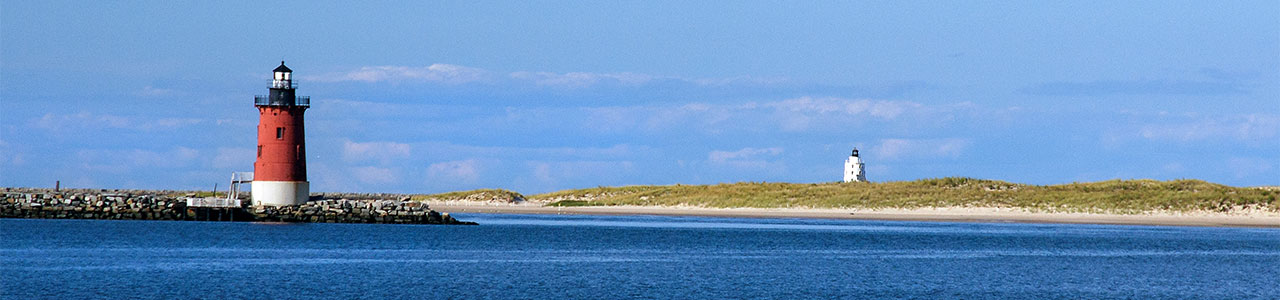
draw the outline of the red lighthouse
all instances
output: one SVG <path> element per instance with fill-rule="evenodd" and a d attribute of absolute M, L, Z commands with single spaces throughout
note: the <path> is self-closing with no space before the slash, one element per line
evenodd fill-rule
<path fill-rule="evenodd" d="M 261 115 L 258 130 L 257 156 L 254 166 L 254 176 L 251 186 L 253 203 L 257 206 L 275 206 L 304 204 L 309 198 L 309 185 L 306 174 L 306 168 L 304 130 L 304 112 L 310 106 L 309 97 L 299 97 L 295 95 L 296 84 L 292 80 L 291 71 L 282 61 L 280 66 L 273 70 L 273 79 L 268 95 L 255 96 L 255 105 Z"/>

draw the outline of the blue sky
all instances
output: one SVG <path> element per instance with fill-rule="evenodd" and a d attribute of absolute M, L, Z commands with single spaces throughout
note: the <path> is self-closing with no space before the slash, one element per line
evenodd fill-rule
<path fill-rule="evenodd" d="M 314 191 L 427 193 L 478 188 L 507 188 L 530 194 L 569 188 L 640 184 L 710 184 L 741 181 L 826 182 L 841 180 L 841 164 L 851 147 L 860 147 L 872 182 L 963 176 L 1039 184 L 1138 178 L 1193 178 L 1237 186 L 1280 185 L 1280 3 L 1273 1 L 1180 1 L 952 2 L 931 1 L 839 2 L 605 1 L 573 2 L 363 2 L 358 6 L 337 2 L 5 1 L 0 12 L 0 186 L 86 186 L 94 188 L 209 189 L 236 171 L 252 171 L 257 116 L 251 97 L 266 93 L 271 69 L 285 59 L 314 105 L 307 113 L 309 174 Z"/>

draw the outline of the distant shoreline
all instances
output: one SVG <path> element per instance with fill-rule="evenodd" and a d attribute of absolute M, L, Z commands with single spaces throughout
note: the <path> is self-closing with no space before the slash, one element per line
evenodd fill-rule
<path fill-rule="evenodd" d="M 1280 214 L 1270 213 L 1236 213 L 1230 214 L 1208 213 L 1155 213 L 1128 215 L 1124 214 L 1058 213 L 1029 212 L 1016 209 L 1000 208 L 931 208 L 909 209 L 813 209 L 791 208 L 720 208 L 641 206 L 582 206 L 566 207 L 544 206 L 539 203 L 512 204 L 477 201 L 427 201 L 429 207 L 435 210 L 452 213 L 540 214 L 595 215 L 642 215 L 765 218 L 797 218 L 903 221 L 953 222 L 988 222 L 1137 225 L 1220 227 L 1280 228 Z"/>
<path fill-rule="evenodd" d="M 1196 180 L 1157 181 L 1153 180 L 1120 180 L 1041 186 L 959 177 L 897 182 L 871 183 L 736 183 L 730 184 L 602 187 L 563 191 L 527 196 L 509 190 L 485 189 L 433 194 L 350 193 L 312 193 L 313 200 L 395 200 L 399 202 L 428 202 L 430 208 L 445 212 L 464 213 L 647 215 L 767 218 L 801 218 L 965 222 L 999 222 L 1251 227 L 1280 228 L 1280 189 L 1273 187 L 1233 187 Z M 37 188 L 4 188 L 6 194 L 27 194 L 22 201 L 29 201 L 33 198 L 51 198 L 60 193 L 75 199 L 77 194 L 153 194 L 159 197 L 220 197 L 217 193 L 198 191 L 165 191 L 66 189 L 61 192 Z M 79 213 L 54 210 L 58 215 Z M 248 194 L 240 194 L 242 200 L 248 200 Z"/>

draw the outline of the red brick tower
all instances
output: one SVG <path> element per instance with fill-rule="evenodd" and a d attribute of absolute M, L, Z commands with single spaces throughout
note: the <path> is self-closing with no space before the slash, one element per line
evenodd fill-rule
<path fill-rule="evenodd" d="M 275 206 L 304 204 L 309 198 L 309 185 L 306 174 L 304 123 L 304 112 L 310 106 L 309 97 L 299 97 L 295 95 L 296 84 L 292 80 L 291 71 L 282 61 L 280 66 L 273 70 L 273 80 L 267 96 L 255 96 L 255 105 L 261 114 L 258 129 L 257 157 L 254 167 L 254 176 L 251 189 L 254 206 Z"/>

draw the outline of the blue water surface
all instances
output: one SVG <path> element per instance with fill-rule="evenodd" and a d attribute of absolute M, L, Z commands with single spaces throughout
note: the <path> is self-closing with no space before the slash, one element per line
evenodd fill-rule
<path fill-rule="evenodd" d="M 146 298 L 528 298 L 674 298 L 681 299 L 768 298 L 1138 298 L 1280 299 L 1280 229 L 995 223 L 946 223 L 881 221 L 621 216 L 454 214 L 458 219 L 479 222 L 480 226 L 338 224 L 284 224 L 208 222 L 0 219 L 0 296 L 13 299 Z"/>

